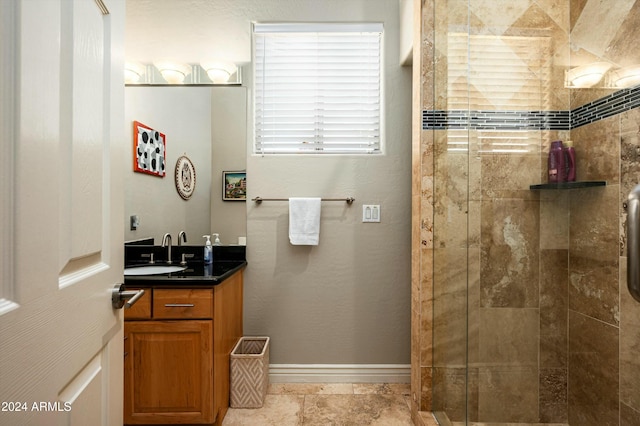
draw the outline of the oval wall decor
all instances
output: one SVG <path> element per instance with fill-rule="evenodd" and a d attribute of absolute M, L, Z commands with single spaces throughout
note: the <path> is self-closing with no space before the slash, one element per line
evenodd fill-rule
<path fill-rule="evenodd" d="M 189 158 L 185 156 L 180 156 L 177 161 L 175 168 L 175 182 L 177 191 L 182 199 L 187 200 L 192 196 L 195 189 L 196 177 L 195 167 Z"/>

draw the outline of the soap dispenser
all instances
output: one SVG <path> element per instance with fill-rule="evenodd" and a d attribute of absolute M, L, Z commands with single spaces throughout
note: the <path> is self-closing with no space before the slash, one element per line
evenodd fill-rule
<path fill-rule="evenodd" d="M 218 246 L 222 245 L 220 240 L 219 238 L 219 234 L 215 233 L 212 235 L 214 236 L 214 240 L 213 245 Z"/>
<path fill-rule="evenodd" d="M 213 260 L 212 251 L 212 244 L 210 239 L 210 235 L 203 235 L 203 238 L 207 238 L 206 239 L 204 250 L 204 262 L 206 265 L 211 264 Z"/>

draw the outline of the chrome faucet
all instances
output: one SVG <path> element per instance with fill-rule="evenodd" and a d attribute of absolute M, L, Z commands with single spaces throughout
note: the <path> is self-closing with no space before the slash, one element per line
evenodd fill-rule
<path fill-rule="evenodd" d="M 167 249 L 167 264 L 171 264 L 172 263 L 171 256 L 171 252 L 172 238 L 170 234 L 166 233 L 163 237 L 162 244 L 163 249 L 166 245 Z"/>
<path fill-rule="evenodd" d="M 182 242 L 187 243 L 187 237 L 185 231 L 180 231 L 178 238 L 178 246 L 181 246 L 182 244 Z"/>

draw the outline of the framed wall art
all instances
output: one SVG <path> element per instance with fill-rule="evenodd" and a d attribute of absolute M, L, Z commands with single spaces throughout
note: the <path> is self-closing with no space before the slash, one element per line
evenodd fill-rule
<path fill-rule="evenodd" d="M 246 201 L 246 171 L 223 171 L 223 175 L 222 182 L 223 186 L 222 191 L 223 196 L 222 199 L 226 201 Z"/>
<path fill-rule="evenodd" d="M 164 134 L 145 125 L 137 121 L 133 121 L 133 155 L 134 171 L 149 174 L 160 177 L 164 177 L 166 172 L 166 139 Z"/>

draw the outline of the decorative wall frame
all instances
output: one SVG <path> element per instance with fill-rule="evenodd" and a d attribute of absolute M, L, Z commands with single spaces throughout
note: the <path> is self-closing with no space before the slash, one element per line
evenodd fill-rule
<path fill-rule="evenodd" d="M 246 201 L 246 171 L 223 171 L 222 182 L 222 199 L 225 201 Z"/>
<path fill-rule="evenodd" d="M 179 157 L 176 163 L 175 170 L 175 181 L 176 189 L 181 198 L 187 200 L 192 196 L 195 189 L 196 181 L 196 173 L 194 165 L 186 155 Z"/>
<path fill-rule="evenodd" d="M 134 171 L 149 174 L 160 177 L 165 177 L 166 159 L 166 138 L 164 134 L 145 125 L 137 121 L 133 121 L 133 159 Z"/>

